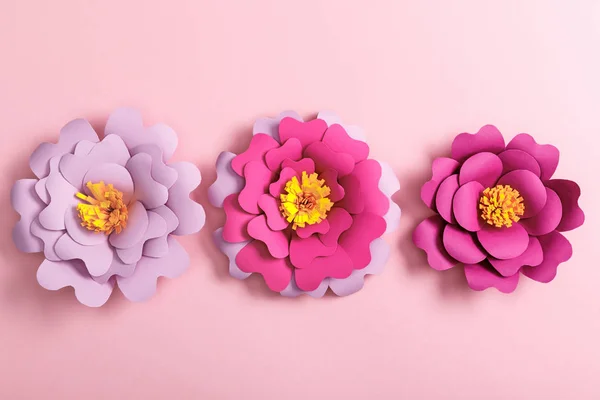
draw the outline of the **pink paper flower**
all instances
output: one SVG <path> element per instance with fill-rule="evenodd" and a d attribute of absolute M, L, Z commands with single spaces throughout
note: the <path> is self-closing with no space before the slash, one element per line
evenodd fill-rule
<path fill-rule="evenodd" d="M 329 286 L 336 295 L 348 295 L 362 288 L 365 274 L 379 273 L 387 259 L 389 251 L 388 245 L 380 238 L 383 234 L 396 228 L 400 217 L 400 209 L 390 198 L 399 188 L 399 183 L 389 166 L 368 158 L 369 150 L 358 127 L 343 127 L 336 116 L 330 113 L 320 113 L 316 119 L 305 122 L 295 112 L 286 112 L 273 119 L 259 119 L 254 126 L 252 140 L 247 150 L 238 155 L 227 152 L 222 153 L 217 161 L 217 180 L 209 190 L 209 199 L 213 205 L 225 208 L 226 224 L 214 234 L 217 244 L 230 260 L 230 275 L 243 280 L 254 272 L 262 275 L 269 288 L 286 296 L 297 296 L 305 292 L 314 297 L 322 296 Z"/>
<path fill-rule="evenodd" d="M 482 127 L 476 135 L 464 133 L 457 136 L 452 145 L 452 158 L 439 158 L 433 161 L 432 179 L 423 185 L 420 198 L 437 214 L 421 222 L 414 231 L 413 242 L 426 252 L 429 265 L 436 270 L 446 270 L 460 263 L 464 264 L 468 285 L 475 290 L 483 290 L 493 286 L 505 294 L 514 291 L 518 283 L 520 272 L 532 279 L 541 282 L 550 282 L 556 275 L 558 265 L 572 257 L 571 243 L 559 232 L 572 230 L 584 224 L 584 214 L 577 204 L 581 189 L 575 182 L 559 179 L 551 179 L 558 165 L 559 151 L 552 145 L 538 145 L 530 135 L 520 133 L 506 146 L 502 135 L 493 125 Z"/>
<path fill-rule="evenodd" d="M 120 108 L 109 117 L 102 141 L 87 120 L 79 119 L 70 122 L 61 130 L 58 144 L 42 143 L 30 157 L 30 167 L 37 178 L 18 180 L 13 187 L 11 195 L 12 206 L 22 217 L 12 232 L 15 245 L 23 252 L 44 252 L 45 260 L 38 269 L 37 278 L 40 285 L 51 291 L 71 285 L 79 302 L 89 306 L 101 306 L 107 301 L 116 282 L 127 299 L 134 301 L 145 300 L 154 294 L 158 276 L 176 277 L 186 269 L 189 263 L 188 255 L 173 236 L 198 232 L 205 222 L 203 207 L 190 199 L 189 194 L 200 184 L 200 172 L 194 165 L 184 162 L 167 164 L 177 145 L 177 135 L 166 125 L 143 126 L 140 112 Z"/>

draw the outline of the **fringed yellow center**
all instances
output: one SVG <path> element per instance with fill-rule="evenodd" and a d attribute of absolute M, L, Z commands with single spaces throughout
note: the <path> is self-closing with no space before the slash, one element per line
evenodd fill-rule
<path fill-rule="evenodd" d="M 480 199 L 479 209 L 482 210 L 481 217 L 490 225 L 500 228 L 504 226 L 511 227 L 514 222 L 518 222 L 524 213 L 525 207 L 523 203 L 523 199 L 518 191 L 512 188 L 508 185 L 498 185 L 493 188 L 488 188 L 484 190 L 483 195 Z"/>
<path fill-rule="evenodd" d="M 104 232 L 107 236 L 114 231 L 119 234 L 126 226 L 128 217 L 127 207 L 123 201 L 123 193 L 115 189 L 112 184 L 106 185 L 102 181 L 98 183 L 87 182 L 86 186 L 92 194 L 92 197 L 82 193 L 75 194 L 78 198 L 88 203 L 81 203 L 76 206 L 81 220 L 81 225 L 89 230 L 96 232 Z"/>
<path fill-rule="evenodd" d="M 326 218 L 328 212 L 334 204 L 328 197 L 330 194 L 330 188 L 324 184 L 325 180 L 319 180 L 317 174 L 313 173 L 309 175 L 304 170 L 301 184 L 295 176 L 285 184 L 285 193 L 280 195 L 281 204 L 280 209 L 284 217 L 289 223 L 293 223 L 292 228 L 302 227 L 319 223 Z"/>

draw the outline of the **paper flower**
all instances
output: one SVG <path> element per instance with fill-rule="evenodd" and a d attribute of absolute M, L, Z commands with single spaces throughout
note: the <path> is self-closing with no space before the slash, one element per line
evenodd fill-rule
<path fill-rule="evenodd" d="M 251 142 L 247 150 L 238 155 L 228 152 L 221 153 L 217 161 L 217 180 L 209 190 L 209 199 L 213 205 L 224 208 L 226 219 L 225 226 L 214 233 L 215 241 L 230 260 L 229 274 L 242 280 L 254 272 L 262 275 L 269 288 L 286 296 L 297 296 L 305 292 L 314 297 L 322 296 L 329 286 L 336 295 L 348 295 L 362 288 L 365 275 L 378 273 L 387 259 L 389 251 L 388 245 L 380 238 L 384 233 L 396 229 L 400 216 L 400 209 L 390 198 L 399 188 L 399 183 L 389 166 L 368 158 L 369 148 L 365 142 L 359 128 L 350 126 L 344 128 L 334 114 L 320 113 L 316 119 L 305 122 L 295 112 L 287 112 L 274 119 L 260 119 L 255 123 Z"/>
<path fill-rule="evenodd" d="M 507 145 L 496 127 L 490 125 L 482 127 L 476 135 L 464 133 L 457 136 L 452 145 L 451 158 L 438 158 L 432 164 L 432 179 L 423 185 L 420 198 L 437 214 L 421 222 L 414 231 L 413 239 L 415 244 L 426 252 L 429 265 L 436 270 L 446 270 L 462 262 L 468 284 L 473 290 L 483 290 L 492 286 L 507 294 L 517 287 L 520 272 L 538 282 L 549 282 L 555 277 L 558 265 L 572 257 L 571 243 L 559 232 L 573 230 L 584 223 L 584 215 L 578 204 L 580 189 L 575 182 L 559 179 L 551 179 L 558 165 L 559 151 L 552 145 L 539 145 L 529 134 L 519 134 Z"/>
<path fill-rule="evenodd" d="M 177 135 L 166 125 L 143 126 L 140 112 L 120 108 L 109 117 L 102 141 L 87 120 L 78 119 L 69 123 L 61 130 L 58 144 L 42 143 L 30 157 L 30 167 L 37 178 L 18 180 L 12 188 L 11 199 L 14 209 L 22 216 L 13 231 L 13 239 L 19 250 L 30 253 L 44 251 L 45 259 L 38 269 L 37 278 L 40 285 L 51 291 L 71 285 L 79 302 L 89 306 L 100 306 L 108 300 L 115 283 L 129 300 L 140 301 L 154 295 L 158 276 L 176 277 L 186 269 L 189 263 L 188 255 L 173 236 L 197 232 L 204 224 L 204 212 L 202 207 L 190 199 L 189 194 L 200 184 L 200 172 L 194 165 L 186 162 L 168 163 L 177 145 Z"/>

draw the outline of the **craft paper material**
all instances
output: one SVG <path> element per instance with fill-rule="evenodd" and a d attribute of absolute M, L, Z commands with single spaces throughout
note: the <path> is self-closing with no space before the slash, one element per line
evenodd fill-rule
<path fill-rule="evenodd" d="M 13 186 L 11 196 L 12 206 L 22 216 L 12 232 L 16 247 L 25 252 L 44 252 L 45 260 L 38 269 L 37 278 L 40 285 L 51 291 L 72 285 L 79 301 L 87 306 L 100 307 L 107 301 L 116 283 L 128 300 L 141 301 L 154 295 L 158 276 L 173 278 L 184 272 L 190 262 L 187 254 L 173 236 L 198 232 L 205 222 L 204 209 L 188 196 L 200 183 L 200 172 L 194 165 L 186 162 L 168 163 L 177 145 L 177 135 L 166 125 L 143 126 L 140 112 L 129 109 L 118 109 L 109 117 L 102 140 L 86 120 L 78 119 L 69 123 L 61 130 L 58 143 L 43 143 L 31 155 L 30 166 L 37 178 L 19 180 Z"/>
<path fill-rule="evenodd" d="M 270 289 L 290 298 L 304 293 L 321 298 L 328 288 L 341 297 L 362 289 L 365 275 L 379 273 L 388 258 L 389 247 L 380 236 L 397 228 L 400 217 L 400 209 L 390 198 L 401 187 L 389 165 L 368 158 L 369 148 L 359 127 L 341 125 L 339 118 L 331 113 L 320 113 L 315 120 L 305 121 L 295 112 L 284 112 L 276 118 L 259 119 L 254 125 L 252 141 L 245 151 L 238 155 L 228 152 L 221 153 L 217 161 L 217 179 L 209 189 L 209 200 L 213 205 L 224 209 L 226 216 L 225 225 L 213 233 L 216 244 L 229 259 L 229 272 L 234 277 L 242 280 L 254 273 L 261 274 Z"/>
<path fill-rule="evenodd" d="M 553 146 L 537 144 L 529 134 L 519 134 L 505 146 L 503 135 L 492 125 L 482 127 L 477 134 L 461 133 L 452 143 L 451 158 L 444 157 L 433 160 L 431 180 L 424 184 L 421 191 L 421 199 L 436 214 L 421 222 L 414 231 L 413 242 L 426 252 L 429 265 L 436 270 L 445 270 L 463 263 L 468 285 L 475 290 L 483 290 L 492 287 L 507 293 L 515 290 L 521 273 L 534 280 L 545 283 L 555 278 L 559 264 L 568 260 L 572 254 L 571 243 L 560 233 L 580 227 L 584 221 L 584 214 L 577 204 L 581 188 L 573 181 L 552 178 L 559 162 L 559 150 Z"/>

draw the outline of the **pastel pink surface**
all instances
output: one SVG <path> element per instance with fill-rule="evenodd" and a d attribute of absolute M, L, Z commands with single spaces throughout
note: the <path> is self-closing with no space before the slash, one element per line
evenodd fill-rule
<path fill-rule="evenodd" d="M 178 280 L 159 279 L 157 294 L 145 303 L 129 303 L 116 287 L 108 303 L 98 310 L 79 305 L 69 287 L 52 293 L 38 286 L 35 274 L 44 257 L 17 252 L 9 236 L 18 214 L 6 209 L 0 264 L 0 355 L 0 399 L 110 399 L 303 400 L 307 399 L 524 400 L 600 399 L 600 319 L 598 315 L 599 167 L 598 109 L 600 88 L 600 9 L 597 1 L 502 1 L 452 0 L 352 2 L 345 0 L 291 2 L 267 0 L 85 1 L 67 0 L 45 1 L 0 0 L 0 119 L 3 131 L 0 158 L 3 204 L 9 205 L 9 190 L 15 180 L 35 177 L 28 169 L 28 156 L 42 141 L 55 142 L 65 121 L 85 116 L 101 134 L 108 114 L 121 105 L 141 108 L 145 123 L 167 122 L 177 132 L 179 144 L 173 159 L 190 161 L 202 170 L 202 187 L 191 195 L 207 207 L 207 224 L 199 234 L 176 238 L 190 255 L 190 267 Z M 253 121 L 295 108 L 306 121 L 325 109 L 335 111 L 344 123 L 362 126 L 370 148 L 370 157 L 389 163 L 403 187 L 395 198 L 404 212 L 398 232 L 383 236 L 392 251 L 381 275 L 367 277 L 363 290 L 344 299 L 331 295 L 290 299 L 270 294 L 259 276 L 241 282 L 228 276 L 228 261 L 213 245 L 210 236 L 224 222 L 224 213 L 208 204 L 205 189 L 216 179 L 214 163 L 221 151 L 242 152 L 250 140 Z M 486 123 L 496 124 L 508 143 L 518 132 L 528 132 L 540 143 L 550 143 L 560 149 L 560 163 L 553 178 L 577 181 L 587 221 L 582 227 L 562 234 L 573 244 L 573 258 L 559 266 L 555 280 L 542 285 L 521 274 L 518 288 L 509 296 L 492 289 L 476 293 L 468 288 L 461 265 L 441 273 L 426 266 L 426 255 L 409 240 L 416 225 L 433 213 L 419 199 L 420 186 L 430 178 L 433 158 L 450 155 L 451 140 L 460 132 L 475 132 Z"/>

